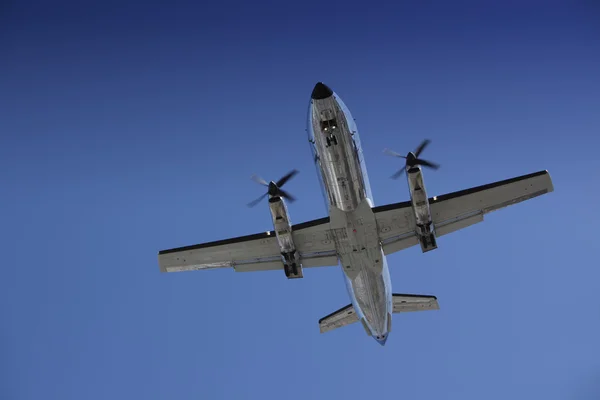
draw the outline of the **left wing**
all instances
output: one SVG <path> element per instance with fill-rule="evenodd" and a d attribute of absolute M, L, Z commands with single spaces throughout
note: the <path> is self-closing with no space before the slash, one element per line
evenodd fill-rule
<path fill-rule="evenodd" d="M 416 225 L 412 206 L 410 200 L 405 202 L 397 203 L 374 207 L 373 211 L 375 215 L 379 238 L 381 243 L 384 254 L 387 255 L 407 248 L 418 244 L 418 239 L 415 233 Z"/>
<path fill-rule="evenodd" d="M 429 199 L 431 215 L 436 234 L 439 236 L 447 234 L 479 222 L 483 221 L 484 215 L 491 212 L 553 191 L 553 183 L 547 170 L 537 172 L 443 195 L 434 197 Z"/>
<path fill-rule="evenodd" d="M 547 170 L 537 172 L 439 196 L 435 196 L 429 199 L 433 225 L 437 236 L 441 236 L 483 221 L 484 215 L 488 213 L 553 191 L 553 183 Z M 399 251 L 418 244 L 418 239 L 415 233 L 415 220 L 410 201 L 406 201 L 372 208 L 376 217 L 380 240 L 386 255 Z"/>
<path fill-rule="evenodd" d="M 261 233 L 160 251 L 158 255 L 159 265 L 161 272 L 173 272 L 233 267 L 236 272 L 244 272 L 283 269 L 283 264 L 277 239 L 274 230 Z M 328 238 L 329 226 L 329 218 L 325 217 L 292 226 L 292 233 L 303 267 L 334 266 L 338 264 L 337 254 L 333 242 Z"/>

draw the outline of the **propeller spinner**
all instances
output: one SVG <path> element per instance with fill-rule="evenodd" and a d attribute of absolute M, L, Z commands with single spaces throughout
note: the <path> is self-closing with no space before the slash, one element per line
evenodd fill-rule
<path fill-rule="evenodd" d="M 384 153 L 391 156 L 406 159 L 406 165 L 393 175 L 391 177 L 392 179 L 396 179 L 400 177 L 405 171 L 408 168 L 414 167 L 416 165 L 420 165 L 437 170 L 440 166 L 438 164 L 419 158 L 419 156 L 431 141 L 427 139 L 422 142 L 414 152 L 409 152 L 407 156 L 403 156 L 391 150 L 387 149 L 384 150 Z"/>
<path fill-rule="evenodd" d="M 262 178 L 257 175 L 252 175 L 251 179 L 259 184 L 268 187 L 267 192 L 252 202 L 248 203 L 248 207 L 253 207 L 257 204 L 264 198 L 268 195 L 272 196 L 279 196 L 284 198 L 291 202 L 292 202 L 296 199 L 281 188 L 288 180 L 298 173 L 298 171 L 294 169 L 284 176 L 277 181 L 276 182 L 272 181 L 268 183 Z"/>

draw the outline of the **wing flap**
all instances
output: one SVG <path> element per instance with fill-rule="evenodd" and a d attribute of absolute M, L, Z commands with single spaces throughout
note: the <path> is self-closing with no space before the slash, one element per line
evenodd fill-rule
<path fill-rule="evenodd" d="M 483 213 L 479 213 L 474 215 L 463 217 L 448 221 L 437 226 L 435 226 L 435 232 L 437 236 L 442 236 L 456 231 L 465 228 L 469 226 L 483 221 Z"/>
<path fill-rule="evenodd" d="M 297 250 L 300 254 L 302 266 L 306 268 L 317 267 L 334 266 L 338 266 L 338 259 L 334 241 L 330 237 L 329 217 L 298 224 L 292 226 L 292 233 L 295 245 Z"/>
<path fill-rule="evenodd" d="M 329 236 L 329 217 L 298 224 L 292 226 L 292 233 L 297 251 L 301 253 L 312 254 L 322 254 L 320 253 L 335 251 L 335 247 L 333 242 Z"/>
<path fill-rule="evenodd" d="M 439 309 L 439 305 L 436 296 L 428 295 L 400 294 L 392 294 L 393 308 L 393 313 L 412 312 L 416 311 L 437 310 Z"/>
<path fill-rule="evenodd" d="M 359 321 L 358 317 L 351 303 L 346 306 L 324 317 L 319 320 L 320 333 L 324 333 L 335 329 L 355 323 Z"/>
<path fill-rule="evenodd" d="M 416 235 L 414 232 L 410 232 L 404 236 L 399 236 L 390 240 L 386 243 L 382 243 L 382 246 L 384 254 L 387 255 L 397 252 L 416 245 L 419 243 Z"/>
<path fill-rule="evenodd" d="M 339 262 L 338 257 L 335 251 L 322 254 L 310 254 L 307 256 L 301 256 L 302 260 L 302 268 L 322 267 L 333 266 L 337 266 Z"/>
<path fill-rule="evenodd" d="M 379 238 L 382 244 L 384 254 L 388 255 L 418 244 L 418 240 L 415 234 L 415 220 L 410 202 L 401 202 L 375 207 L 373 209 L 376 220 Z"/>
<path fill-rule="evenodd" d="M 254 272 L 259 271 L 280 270 L 284 270 L 284 265 L 280 257 L 278 259 L 271 261 L 250 262 L 242 263 L 237 263 L 233 266 L 236 272 Z"/>

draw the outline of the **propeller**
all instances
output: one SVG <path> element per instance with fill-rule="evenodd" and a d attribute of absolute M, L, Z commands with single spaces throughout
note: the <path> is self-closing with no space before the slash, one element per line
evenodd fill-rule
<path fill-rule="evenodd" d="M 257 204 L 264 198 L 268 195 L 273 196 L 279 196 L 285 198 L 291 202 L 295 201 L 295 198 L 281 188 L 288 180 L 298 173 L 298 171 L 294 169 L 281 178 L 277 182 L 272 181 L 268 183 L 262 178 L 255 174 L 251 176 L 251 179 L 255 181 L 255 182 L 268 188 L 267 192 L 252 202 L 248 203 L 248 207 L 253 207 Z"/>
<path fill-rule="evenodd" d="M 384 153 L 391 156 L 406 159 L 406 163 L 405 166 L 393 175 L 390 177 L 393 179 L 397 179 L 404 173 L 406 169 L 419 165 L 433 169 L 437 170 L 440 166 L 438 164 L 419 158 L 419 156 L 428 145 L 431 141 L 427 139 L 422 142 L 414 152 L 409 152 L 407 156 L 403 156 L 391 150 L 387 149 L 384 150 Z"/>

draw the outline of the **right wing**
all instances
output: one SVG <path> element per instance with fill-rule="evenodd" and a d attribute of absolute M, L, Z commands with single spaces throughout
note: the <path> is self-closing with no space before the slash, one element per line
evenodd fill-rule
<path fill-rule="evenodd" d="M 274 230 L 261 233 L 160 251 L 158 255 L 160 272 L 173 272 L 233 267 L 235 271 L 240 272 L 275 270 L 283 269 L 283 264 L 277 239 Z M 329 218 L 325 217 L 292 226 L 292 235 L 303 267 L 333 266 L 338 265 L 337 253 L 333 242 L 329 237 Z"/>

